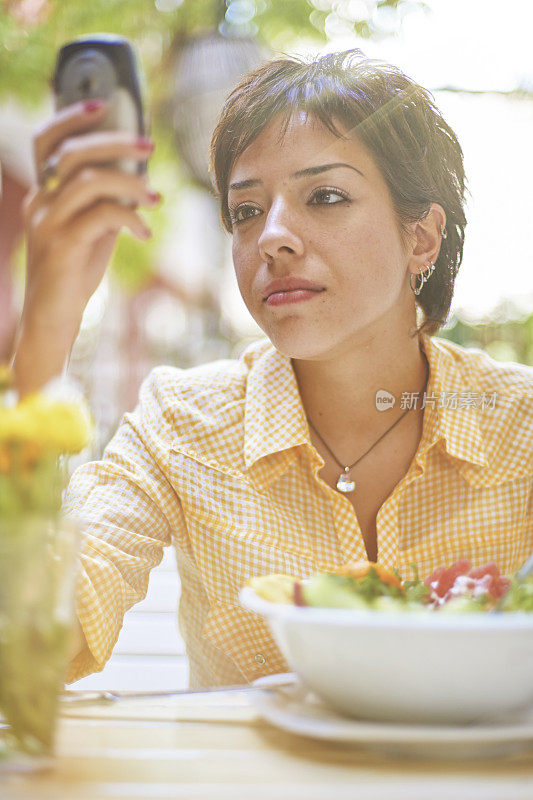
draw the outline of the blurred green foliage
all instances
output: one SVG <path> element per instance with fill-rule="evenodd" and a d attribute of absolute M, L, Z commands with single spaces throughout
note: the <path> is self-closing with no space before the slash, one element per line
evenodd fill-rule
<path fill-rule="evenodd" d="M 395 25 L 400 25 L 404 12 L 425 6 L 418 0 L 371 0 L 364 2 L 349 0 L 223 0 L 0 0 L 0 96 L 12 95 L 27 103 L 38 103 L 47 90 L 57 49 L 68 40 L 84 34 L 106 31 L 128 36 L 137 43 L 150 85 L 160 85 L 165 76 L 168 60 L 187 36 L 220 28 L 225 33 L 239 35 L 255 35 L 274 49 L 290 48 L 299 40 L 327 41 L 328 29 L 338 31 L 340 27 L 366 37 L 390 33 Z"/>
<path fill-rule="evenodd" d="M 484 350 L 497 360 L 504 361 L 513 361 L 533 366 L 533 313 L 525 316 L 507 300 L 501 307 L 490 319 L 474 323 L 452 318 L 447 326 L 438 332 L 437 336 L 448 339 L 466 347 L 476 347 Z"/>
<path fill-rule="evenodd" d="M 161 193 L 163 200 L 159 206 L 151 210 L 143 208 L 142 215 L 152 232 L 152 237 L 149 241 L 141 243 L 127 232 L 121 232 L 113 255 L 112 268 L 115 276 L 127 291 L 134 292 L 142 288 L 153 273 L 160 246 L 166 231 L 170 230 L 175 222 L 172 217 L 172 204 L 164 203 L 165 197 L 170 197 L 186 180 L 182 171 L 181 164 L 175 147 L 171 130 L 156 117 L 151 123 L 151 137 L 157 146 L 149 164 L 149 177 L 151 186 Z"/>

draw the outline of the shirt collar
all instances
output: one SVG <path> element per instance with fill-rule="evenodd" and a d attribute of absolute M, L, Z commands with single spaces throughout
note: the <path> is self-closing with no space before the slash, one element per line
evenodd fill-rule
<path fill-rule="evenodd" d="M 261 354 L 251 367 L 248 379 L 245 406 L 244 431 L 244 452 L 246 469 L 250 469 L 261 458 L 305 444 L 314 452 L 310 442 L 308 426 L 291 360 L 270 345 Z M 479 467 L 488 466 L 475 403 L 460 405 L 457 395 L 465 397 L 469 389 L 468 381 L 452 354 L 439 339 L 420 334 L 420 343 L 429 363 L 429 377 L 427 386 L 423 430 L 418 455 L 424 461 L 427 451 L 441 441 L 445 450 L 450 456 Z"/>
<path fill-rule="evenodd" d="M 430 372 L 425 394 L 425 409 L 423 430 L 419 453 L 422 454 L 439 441 L 442 441 L 446 452 L 451 456 L 479 467 L 487 467 L 488 463 L 485 451 L 474 394 L 472 391 L 469 399 L 469 384 L 467 377 L 459 366 L 452 352 L 444 346 L 443 340 L 420 334 L 421 349 L 425 352 L 429 364 Z"/>
<path fill-rule="evenodd" d="M 307 423 L 294 371 L 290 359 L 282 354 L 271 345 L 253 365 L 248 376 L 244 418 L 244 453 L 246 469 L 250 469 L 259 459 L 310 442 Z"/>

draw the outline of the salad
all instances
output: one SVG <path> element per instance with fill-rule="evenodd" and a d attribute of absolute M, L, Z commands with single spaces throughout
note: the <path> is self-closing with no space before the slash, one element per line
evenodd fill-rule
<path fill-rule="evenodd" d="M 376 562 L 364 561 L 352 562 L 328 572 L 317 572 L 306 581 L 287 575 L 270 575 L 252 579 L 247 583 L 258 595 L 266 600 L 303 606 L 335 608 L 416 611 L 437 611 L 441 613 L 462 613 L 495 610 L 506 612 L 517 611 L 533 612 L 533 575 L 525 580 L 503 576 L 494 561 L 474 568 L 467 559 L 461 559 L 449 567 L 441 566 L 424 580 L 420 578 L 417 564 L 410 565 L 413 573 L 411 580 L 402 580 L 396 570 L 391 570 Z"/>

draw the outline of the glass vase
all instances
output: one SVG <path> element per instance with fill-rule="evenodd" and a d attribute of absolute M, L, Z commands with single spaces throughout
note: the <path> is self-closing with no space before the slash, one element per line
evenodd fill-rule
<path fill-rule="evenodd" d="M 0 520 L 0 773 L 8 771 L 33 771 L 48 767 L 52 762 L 60 692 L 63 688 L 67 664 L 68 646 L 72 621 L 79 534 L 77 520 L 59 515 L 45 517 L 28 513 L 8 520 Z"/>

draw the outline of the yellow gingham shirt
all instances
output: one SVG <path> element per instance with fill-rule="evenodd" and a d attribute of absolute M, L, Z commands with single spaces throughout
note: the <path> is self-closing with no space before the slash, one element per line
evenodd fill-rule
<path fill-rule="evenodd" d="M 89 646 L 71 665 L 68 682 L 103 668 L 118 637 L 125 611 L 145 596 L 150 570 L 161 561 L 164 546 L 174 544 L 181 578 L 179 621 L 189 657 L 191 686 L 237 683 L 288 669 L 263 620 L 239 606 L 238 591 L 251 577 L 282 572 L 303 578 L 367 555 L 352 504 L 316 476 L 324 463 L 311 441 L 291 362 L 264 339 L 249 346 L 239 360 L 225 360 L 186 370 L 162 366 L 153 370 L 143 384 L 135 412 L 127 413 L 100 461 L 82 465 L 73 473 L 64 507 L 86 520 L 76 609 Z M 410 576 L 410 562 L 417 562 L 423 578 L 439 567 L 467 557 L 475 566 L 494 559 L 505 574 L 515 572 L 533 550 L 533 368 L 511 363 L 497 363 L 481 350 L 465 349 L 446 340 L 420 336 L 431 369 L 426 394 L 422 437 L 411 467 L 382 506 L 377 517 L 378 560 L 387 567 L 395 567 L 404 578 Z"/>

